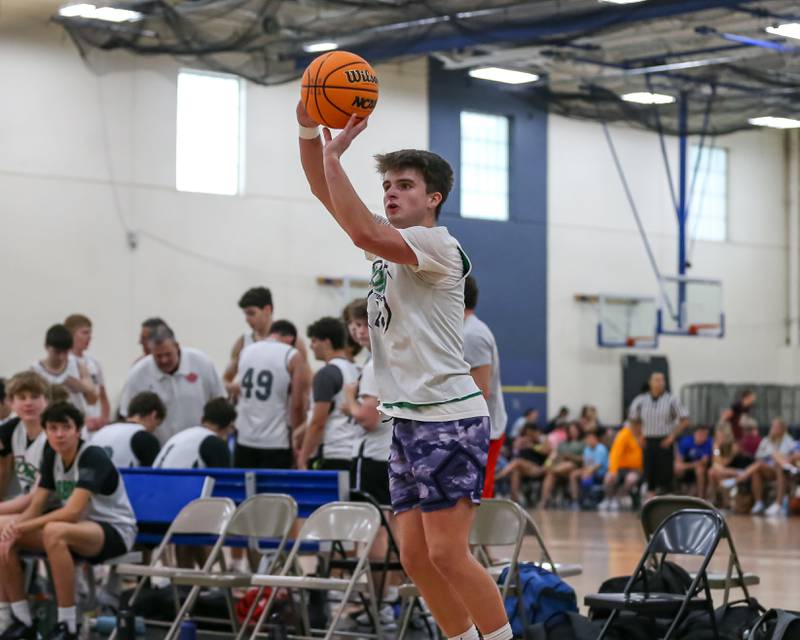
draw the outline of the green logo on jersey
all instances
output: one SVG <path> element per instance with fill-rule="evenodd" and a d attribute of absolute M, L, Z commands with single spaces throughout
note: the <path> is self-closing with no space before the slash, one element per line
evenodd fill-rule
<path fill-rule="evenodd" d="M 372 266 L 372 273 L 370 283 L 370 288 L 377 293 L 382 294 L 386 291 L 387 277 L 386 269 L 389 267 L 383 260 L 376 260 Z"/>
<path fill-rule="evenodd" d="M 56 482 L 56 495 L 60 501 L 65 502 L 69 499 L 73 492 L 76 486 L 76 482 L 69 480 L 61 480 Z"/>
<path fill-rule="evenodd" d="M 34 484 L 37 477 L 38 471 L 35 465 L 31 464 L 22 456 L 16 456 L 14 460 L 15 474 L 24 488 L 25 487 Z"/>

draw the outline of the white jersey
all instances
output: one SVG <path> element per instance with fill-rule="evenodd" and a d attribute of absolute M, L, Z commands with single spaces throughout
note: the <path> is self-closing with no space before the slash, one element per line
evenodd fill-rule
<path fill-rule="evenodd" d="M 382 411 L 393 417 L 427 421 L 453 420 L 488 415 L 488 409 L 463 357 L 464 281 L 472 266 L 457 242 L 444 227 L 417 227 L 397 229 L 417 257 L 417 265 L 397 264 L 381 258 L 374 260 L 368 298 L 369 328 Z"/>
<path fill-rule="evenodd" d="M 499 355 L 495 338 L 488 326 L 474 314 L 465 319 L 464 326 L 464 356 L 468 364 L 473 368 L 489 365 L 491 369 L 490 386 L 490 395 L 487 401 L 491 425 L 491 439 L 499 439 L 505 432 L 507 417 L 501 383 Z"/>
<path fill-rule="evenodd" d="M 101 365 L 95 358 L 87 353 L 77 359 L 83 364 L 90 376 L 98 391 L 100 387 L 105 385 L 104 377 Z M 101 403 L 99 399 L 93 404 L 86 406 L 86 417 L 95 418 L 100 418 L 102 411 Z"/>
<path fill-rule="evenodd" d="M 154 468 L 188 469 L 193 468 L 207 468 L 201 449 L 209 438 L 212 438 L 211 443 L 225 446 L 222 440 L 209 429 L 202 426 L 194 426 L 180 432 L 171 437 L 160 451 L 153 464 Z"/>
<path fill-rule="evenodd" d="M 240 394 L 237 404 L 237 442 L 249 447 L 264 449 L 287 449 L 291 447 L 288 421 L 291 378 L 288 367 L 289 361 L 298 352 L 295 348 L 274 340 L 267 340 L 252 343 L 243 349 L 240 355 L 237 376 L 240 387 Z"/>
<path fill-rule="evenodd" d="M 38 361 L 33 364 L 31 369 L 38 374 L 50 385 L 60 385 L 64 386 L 67 379 L 71 377 L 80 380 L 80 373 L 79 362 L 76 356 L 71 353 L 69 353 L 66 368 L 60 374 L 54 374 L 44 367 L 42 363 Z M 83 393 L 71 391 L 67 388 L 69 399 L 70 402 L 85 414 L 87 406 Z"/>
<path fill-rule="evenodd" d="M 345 403 L 344 386 L 357 381 L 358 377 L 358 370 L 355 364 L 343 358 L 334 358 L 326 364 L 336 367 L 341 373 L 342 379 L 342 385 L 332 398 L 328 399 L 331 403 L 331 410 L 326 421 L 322 446 L 322 458 L 327 459 L 351 459 L 353 450 L 353 443 L 363 430 L 348 416 L 342 410 Z"/>
<path fill-rule="evenodd" d="M 372 430 L 361 429 L 361 437 L 354 443 L 353 454 L 354 459 L 360 455 L 375 460 L 384 462 L 388 461 L 392 437 L 392 418 L 379 411 L 379 422 L 377 428 Z M 361 374 L 358 391 L 359 398 L 366 396 L 378 398 L 377 384 L 374 369 L 374 362 L 371 358 L 364 364 Z"/>
<path fill-rule="evenodd" d="M 86 489 L 92 493 L 85 515 L 86 520 L 108 523 L 118 532 L 125 543 L 128 550 L 132 548 L 137 532 L 136 519 L 125 489 L 123 479 L 103 450 L 80 440 L 79 448 L 75 459 L 69 469 L 65 468 L 62 458 L 53 451 L 50 447 L 46 447 L 43 457 L 41 486 L 54 492 L 62 505 L 66 503 L 76 487 Z"/>
<path fill-rule="evenodd" d="M 27 431 L 23 422 L 16 417 L 1 424 L 0 429 L 2 433 L 2 443 L 1 447 L 4 452 L 7 446 L 11 450 L 6 454 L 13 456 L 14 473 L 6 490 L 6 495 L 2 498 L 7 499 L 30 493 L 38 481 L 43 452 L 47 441 L 45 433 L 41 431 L 33 441 L 29 443 Z"/>
<path fill-rule="evenodd" d="M 90 443 L 103 449 L 117 468 L 125 468 L 145 466 L 136 454 L 132 442 L 134 437 L 137 433 L 144 432 L 145 428 L 141 424 L 121 422 L 107 425 L 92 434 Z"/>

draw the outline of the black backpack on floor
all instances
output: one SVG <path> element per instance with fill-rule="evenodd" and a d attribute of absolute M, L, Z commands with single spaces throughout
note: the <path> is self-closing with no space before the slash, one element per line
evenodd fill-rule
<path fill-rule="evenodd" d="M 606 621 L 601 619 L 592 621 L 579 614 L 570 612 L 564 614 L 560 614 L 547 622 L 531 625 L 526 629 L 525 640 L 595 640 L 599 635 Z M 605 636 L 606 640 L 650 640 L 661 636 L 668 625 L 663 624 L 659 625 L 657 621 L 627 612 L 622 612 L 616 619 L 614 623 Z"/>
<path fill-rule="evenodd" d="M 766 609 L 754 598 L 731 602 L 715 610 L 715 617 L 720 640 L 748 640 L 748 632 L 759 619 Z M 701 611 L 697 611 L 690 614 L 681 625 L 676 637 L 680 640 L 714 640 L 714 634 L 708 614 Z"/>
<path fill-rule="evenodd" d="M 756 623 L 748 636 L 748 640 L 800 640 L 800 612 L 777 609 L 770 609 L 763 614 Z"/>

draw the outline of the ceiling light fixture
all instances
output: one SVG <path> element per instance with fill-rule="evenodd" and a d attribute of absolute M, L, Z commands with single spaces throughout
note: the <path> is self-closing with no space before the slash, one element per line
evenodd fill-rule
<path fill-rule="evenodd" d="M 536 74 L 514 70 L 497 67 L 484 67 L 469 70 L 469 75 L 474 78 L 510 84 L 522 84 L 536 82 L 541 77 Z"/>
<path fill-rule="evenodd" d="M 771 34 L 791 38 L 800 39 L 800 23 L 794 22 L 796 23 L 787 23 L 779 25 L 775 27 L 766 27 L 766 31 Z"/>
<path fill-rule="evenodd" d="M 632 4 L 644 2 L 646 0 L 599 0 L 601 3 L 618 4 L 622 5 L 623 4 Z"/>
<path fill-rule="evenodd" d="M 303 50 L 309 53 L 317 53 L 329 51 L 334 50 L 338 48 L 338 43 L 330 41 L 325 42 L 317 42 L 308 44 L 303 46 Z"/>
<path fill-rule="evenodd" d="M 646 92 L 633 92 L 621 96 L 622 100 L 629 102 L 647 105 L 657 105 L 674 103 L 676 99 L 672 96 L 662 94 Z"/>
<path fill-rule="evenodd" d="M 766 116 L 747 119 L 749 123 L 756 126 L 768 127 L 780 129 L 785 129 L 800 128 L 800 120 L 781 117 Z"/>
<path fill-rule="evenodd" d="M 144 15 L 136 11 L 107 6 L 99 7 L 93 4 L 80 3 L 66 6 L 59 9 L 59 15 L 63 17 L 75 17 L 100 20 L 118 23 L 139 20 Z"/>

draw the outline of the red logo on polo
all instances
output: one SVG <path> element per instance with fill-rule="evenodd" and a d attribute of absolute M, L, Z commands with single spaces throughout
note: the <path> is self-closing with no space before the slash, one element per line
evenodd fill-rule
<path fill-rule="evenodd" d="M 195 372 L 190 372 L 186 377 L 186 380 L 190 383 L 194 383 L 198 380 L 198 376 Z"/>

